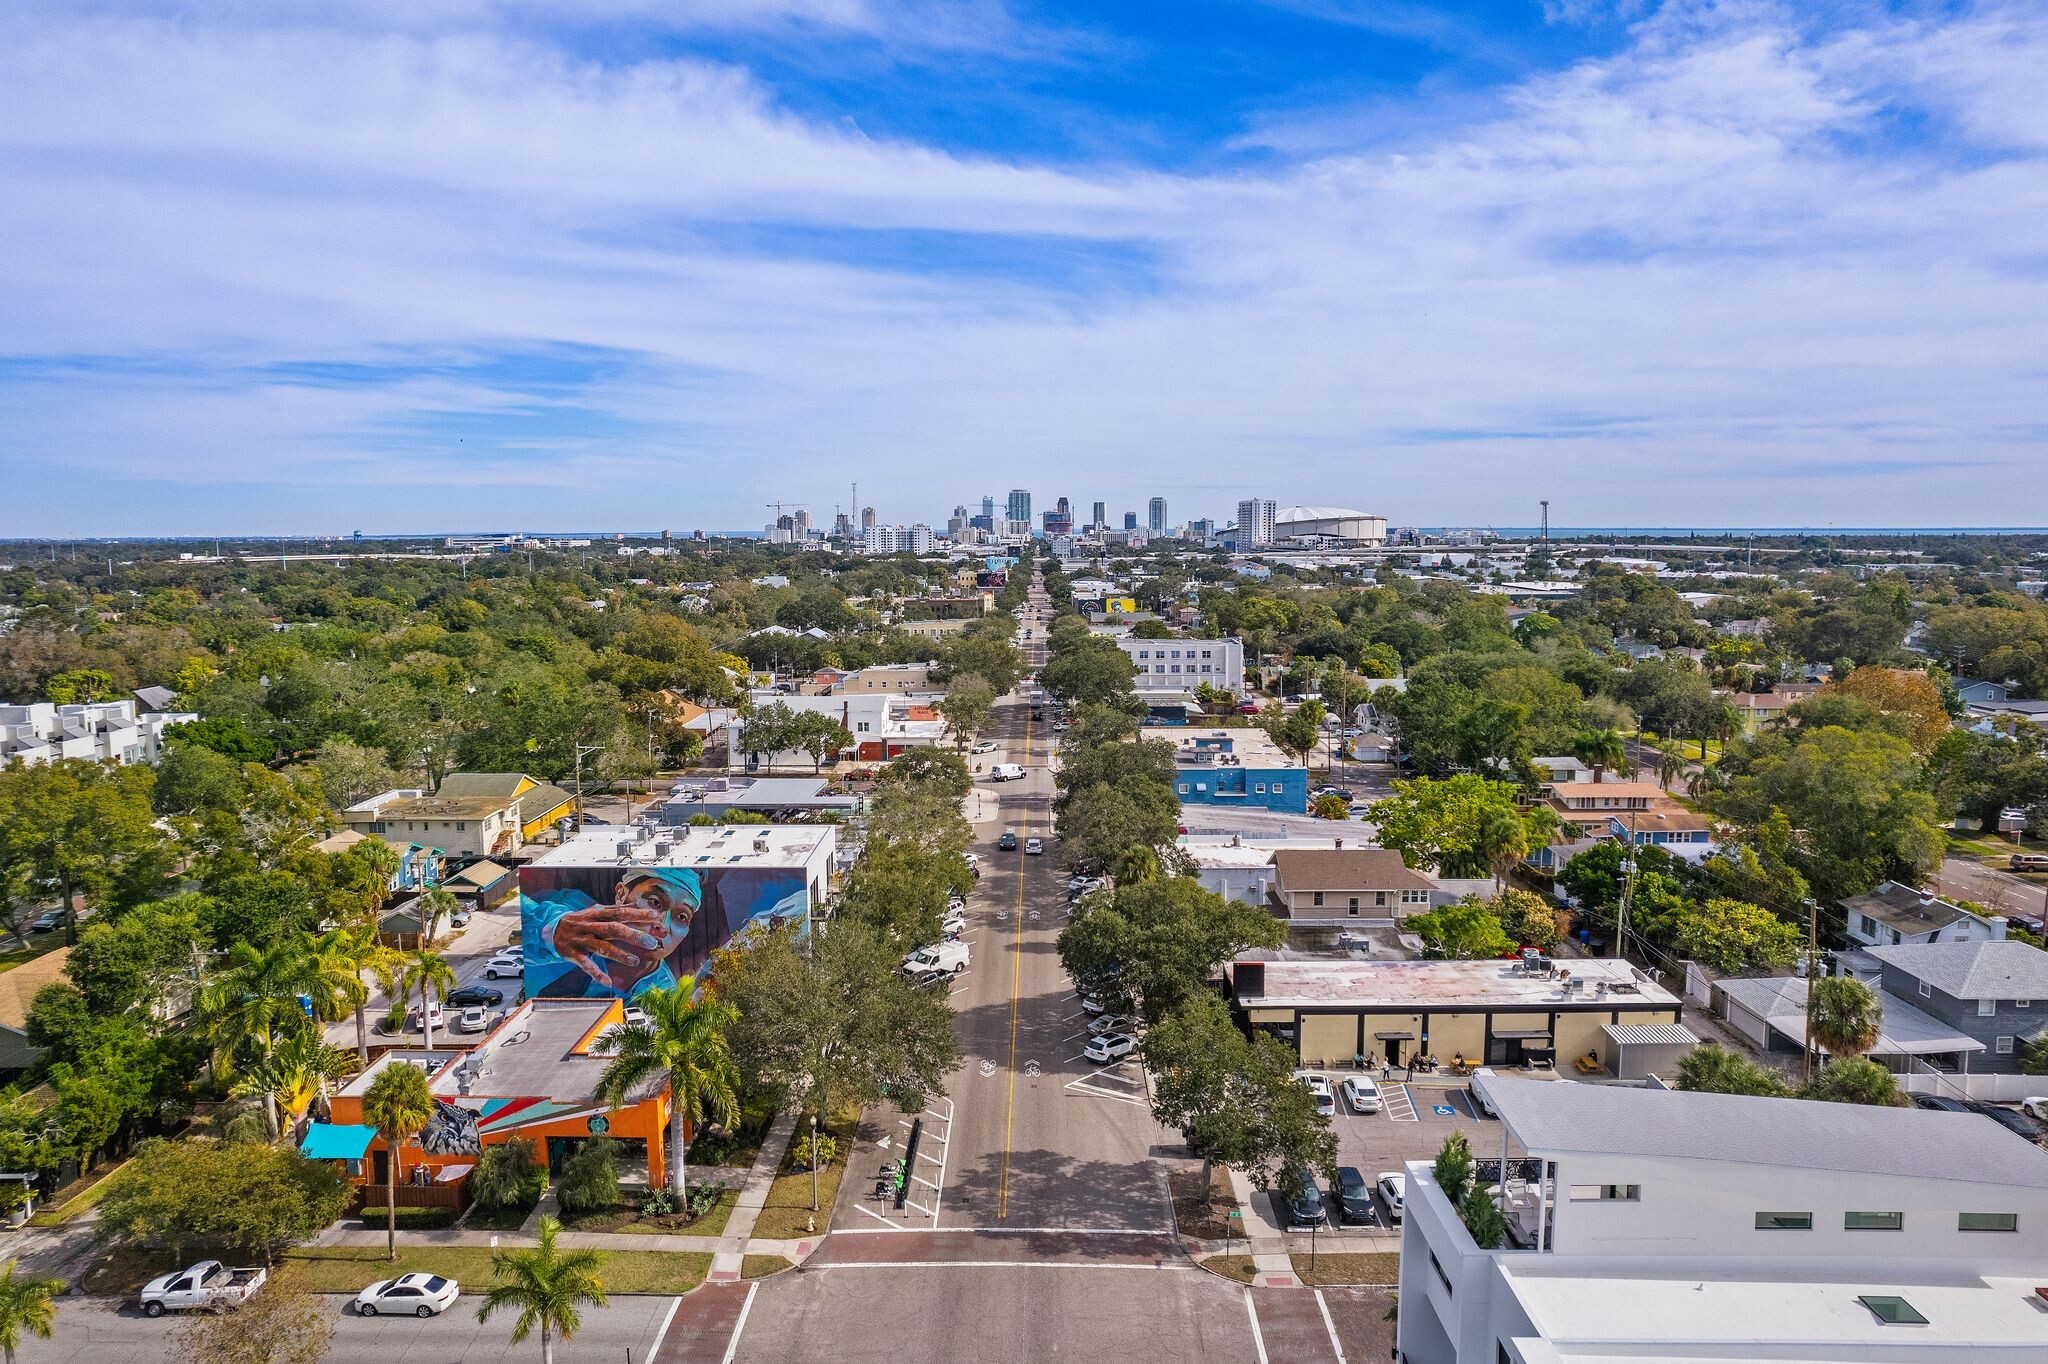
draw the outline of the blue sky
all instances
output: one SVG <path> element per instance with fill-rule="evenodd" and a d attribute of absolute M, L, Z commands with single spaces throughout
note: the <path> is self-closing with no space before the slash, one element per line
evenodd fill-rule
<path fill-rule="evenodd" d="M 1177 516 L 1221 515 L 1243 495 L 1357 506 L 1406 524 L 1529 524 L 1541 496 L 1562 524 L 2048 524 L 2041 413 L 2048 410 L 2048 103 L 2048 10 L 2037 3 L 1822 0 L 1184 0 L 1179 4 L 860 0 L 379 0 L 321 8 L 274 0 L 84 0 L 0 17 L 0 535 L 303 533 L 471 528 L 756 527 L 777 498 L 829 519 L 854 479 L 886 520 L 942 520 L 953 505 L 1018 485 L 1124 510 L 1163 492 Z"/>

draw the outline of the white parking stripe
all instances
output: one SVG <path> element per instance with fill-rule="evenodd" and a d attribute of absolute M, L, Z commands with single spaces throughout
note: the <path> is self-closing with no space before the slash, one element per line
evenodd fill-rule
<path fill-rule="evenodd" d="M 736 1354 L 742 1333 L 747 1322 L 753 1300 L 760 1285 L 758 1280 L 750 1285 L 730 1340 L 723 1357 L 722 1364 L 731 1364 Z"/>
<path fill-rule="evenodd" d="M 1319 1288 L 1315 1292 L 1316 1301 L 1328 1334 L 1338 1364 L 1346 1364 L 1345 1356 L 1323 1293 Z"/>
<path fill-rule="evenodd" d="M 1247 1287 L 1244 1291 L 1244 1300 L 1255 1346 L 1258 1364 L 1269 1364 L 1252 1292 Z"/>
<path fill-rule="evenodd" d="M 1392 1120 L 1414 1122 L 1419 1120 L 1412 1097 L 1404 1085 L 1389 1085 L 1383 1089 L 1386 1115 Z"/>

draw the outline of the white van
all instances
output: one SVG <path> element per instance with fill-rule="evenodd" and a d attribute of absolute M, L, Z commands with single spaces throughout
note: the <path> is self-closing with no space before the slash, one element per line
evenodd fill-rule
<path fill-rule="evenodd" d="M 967 943 L 956 941 L 946 941 L 919 949 L 905 959 L 903 969 L 913 975 L 935 970 L 958 974 L 966 969 L 970 961 L 970 952 Z"/>
<path fill-rule="evenodd" d="M 1026 772 L 1023 765 L 1011 763 L 999 763 L 993 765 L 990 772 L 990 779 L 997 782 L 1024 779 Z"/>
<path fill-rule="evenodd" d="M 1482 1067 L 1473 1072 L 1469 1080 L 1469 1096 L 1474 1109 L 1487 1118 L 1498 1118 L 1499 1114 L 1493 1097 L 1488 1088 L 1488 1082 L 1495 1076 L 1490 1068 Z"/>

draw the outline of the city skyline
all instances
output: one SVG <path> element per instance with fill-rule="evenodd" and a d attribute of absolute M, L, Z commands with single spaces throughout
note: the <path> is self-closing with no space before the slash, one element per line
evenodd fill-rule
<path fill-rule="evenodd" d="M 1196 23 L 1166 12 L 974 5 L 940 19 L 892 0 L 760 0 L 668 10 L 512 4 L 309 11 L 268 0 L 204 9 L 144 0 L 115 7 L 21 9 L 0 22 L 0 145 L 15 210 L 0 227 L 2 535 L 404 532 L 464 522 L 606 524 L 630 506 L 721 528 L 763 525 L 776 498 L 860 480 L 863 501 L 944 522 L 930 478 L 969 451 L 1004 477 L 1141 513 L 1155 494 L 1210 516 L 1252 494 L 1360 507 L 1405 523 L 1526 524 L 1540 495 L 1573 503 L 1578 523 L 1935 526 L 2048 521 L 2040 465 L 2048 287 L 2033 239 L 2048 172 L 2032 76 L 2048 57 L 2048 12 L 2014 0 L 1959 7 L 1633 0 L 1219 6 Z"/>

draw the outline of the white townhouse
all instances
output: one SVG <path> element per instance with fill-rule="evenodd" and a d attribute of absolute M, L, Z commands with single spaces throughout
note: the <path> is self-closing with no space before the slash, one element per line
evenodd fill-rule
<path fill-rule="evenodd" d="M 1240 696 L 1244 693 L 1244 656 L 1241 641 L 1234 639 L 1157 639 L 1119 638 L 1113 642 L 1132 659 L 1135 670 L 1133 686 L 1138 693 L 1191 692 L 1204 683 Z"/>
<path fill-rule="evenodd" d="M 1609 1364 L 1619 1361 L 1810 1361 L 1817 1364 L 2048 1360 L 2048 1152 L 1976 1114 L 1498 1077 L 1488 1087 L 1501 1119 L 1474 1143 L 1481 1187 L 1498 1187 L 1512 1236 L 1500 1249 L 1480 1249 L 1423 1160 L 1406 1164 L 1396 1359 L 1415 1364 Z"/>

